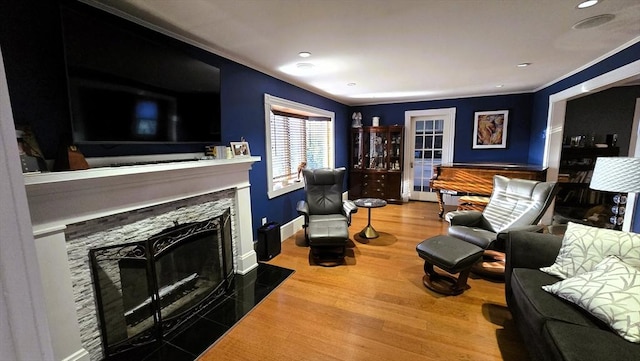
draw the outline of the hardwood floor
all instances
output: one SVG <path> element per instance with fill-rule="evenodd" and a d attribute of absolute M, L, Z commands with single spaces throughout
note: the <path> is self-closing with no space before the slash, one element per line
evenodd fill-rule
<path fill-rule="evenodd" d="M 268 263 L 296 270 L 294 274 L 276 289 L 229 332 L 200 357 L 199 361 L 240 360 L 263 361 L 310 360 L 528 360 L 523 342 L 513 324 L 504 299 L 504 284 L 471 276 L 469 280 L 470 289 L 458 296 L 441 296 L 426 289 L 422 284 L 423 264 L 414 247 L 428 237 L 446 233 L 447 223 L 437 217 L 437 203 L 411 202 L 372 209 L 372 225 L 381 234 L 379 238 L 364 244 L 356 234 L 367 224 L 367 209 L 359 209 L 350 227 L 351 243 L 345 265 L 334 267 L 321 267 L 310 263 L 302 231 L 284 241 L 281 254 Z"/>

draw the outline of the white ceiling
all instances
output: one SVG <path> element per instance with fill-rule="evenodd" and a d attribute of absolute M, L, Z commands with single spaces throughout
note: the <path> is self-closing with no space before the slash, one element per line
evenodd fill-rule
<path fill-rule="evenodd" d="M 577 9 L 578 0 L 83 0 L 92 4 L 157 27 L 220 55 L 278 78 L 349 105 L 355 105 L 530 92 L 537 90 L 579 70 L 623 47 L 640 40 L 640 0 L 604 0 L 589 9 Z M 571 28 L 578 21 L 601 14 L 615 14 L 613 21 L 592 28 L 575 30 Z M 297 62 L 314 64 L 308 73 L 298 74 Z M 313 56 L 304 59 L 297 56 L 300 51 L 309 51 Z M 521 69 L 515 65 L 526 62 L 532 65 Z"/>

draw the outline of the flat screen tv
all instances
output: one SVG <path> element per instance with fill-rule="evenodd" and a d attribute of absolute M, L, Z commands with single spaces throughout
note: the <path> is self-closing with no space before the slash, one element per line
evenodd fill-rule
<path fill-rule="evenodd" d="M 198 52 L 188 45 L 105 12 L 83 5 L 79 7 L 63 5 L 61 11 L 64 47 L 72 124 L 72 137 L 75 144 L 101 144 L 198 143 L 217 142 L 221 141 L 220 106 L 220 70 L 195 56 Z"/>

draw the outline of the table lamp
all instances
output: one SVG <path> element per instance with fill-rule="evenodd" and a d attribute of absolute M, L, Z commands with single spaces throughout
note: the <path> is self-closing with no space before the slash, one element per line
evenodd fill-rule
<path fill-rule="evenodd" d="M 595 190 L 618 193 L 613 197 L 614 205 L 612 208 L 613 215 L 610 219 L 614 229 L 622 229 L 623 217 L 625 212 L 626 194 L 621 193 L 635 193 L 640 192 L 640 158 L 622 157 L 597 157 L 589 187 Z"/>

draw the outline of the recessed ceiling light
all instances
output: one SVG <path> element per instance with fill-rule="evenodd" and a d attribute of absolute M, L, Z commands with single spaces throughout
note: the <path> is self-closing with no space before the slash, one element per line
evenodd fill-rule
<path fill-rule="evenodd" d="M 582 9 L 594 6 L 595 5 L 600 1 L 597 0 L 587 0 L 578 4 L 577 7 L 578 9 Z"/>
<path fill-rule="evenodd" d="M 351 83 L 347 83 L 347 86 L 353 87 L 351 86 L 356 86 L 356 83 L 354 82 L 349 82 Z"/>
<path fill-rule="evenodd" d="M 585 19 L 581 20 L 572 26 L 573 29 L 586 29 L 596 27 L 604 24 L 614 19 L 616 15 L 610 14 L 603 14 L 595 16 Z"/>
<path fill-rule="evenodd" d="M 311 56 L 311 53 L 306 51 L 302 51 L 304 52 L 300 52 L 298 55 L 303 58 L 307 58 Z"/>
<path fill-rule="evenodd" d="M 501 84 L 494 86 L 497 88 L 501 88 L 505 86 Z"/>
<path fill-rule="evenodd" d="M 521 63 L 516 66 L 522 68 L 530 66 L 533 63 L 525 62 L 523 63 Z"/>
<path fill-rule="evenodd" d="M 310 69 L 314 67 L 314 64 L 305 62 L 301 62 L 296 64 L 296 67 L 300 69 Z"/>

